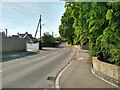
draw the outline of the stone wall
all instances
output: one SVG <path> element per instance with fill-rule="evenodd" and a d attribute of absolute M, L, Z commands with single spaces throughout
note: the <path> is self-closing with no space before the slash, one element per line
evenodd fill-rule
<path fill-rule="evenodd" d="M 19 51 L 25 51 L 26 49 L 26 40 L 21 38 L 11 37 L 2 37 L 2 43 L 0 49 L 1 52 L 0 53 L 14 52 Z M 2 50 L 1 48 L 2 46 Z"/>
<path fill-rule="evenodd" d="M 81 44 L 81 48 L 85 50 L 89 50 L 89 43 L 86 43 L 82 42 Z"/>
<path fill-rule="evenodd" d="M 94 56 L 92 60 L 93 64 L 93 67 L 96 71 L 100 73 L 106 77 L 107 76 L 111 78 L 112 80 L 112 82 L 110 79 L 111 83 L 112 83 L 113 80 L 115 82 L 114 84 L 117 84 L 118 81 L 119 83 L 120 79 L 120 67 L 116 65 L 111 64 L 104 62 L 103 62 L 99 60 L 95 57 Z M 105 79 L 104 76 L 103 78 Z M 116 79 L 116 82 L 115 81 Z"/>
<path fill-rule="evenodd" d="M 75 48 L 79 50 L 81 49 L 81 46 L 79 45 L 74 45 L 74 49 Z"/>

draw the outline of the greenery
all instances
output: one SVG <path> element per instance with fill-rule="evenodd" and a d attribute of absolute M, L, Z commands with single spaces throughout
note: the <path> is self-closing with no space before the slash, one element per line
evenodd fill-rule
<path fill-rule="evenodd" d="M 45 47 L 54 47 L 61 43 L 63 39 L 64 38 L 60 37 L 55 38 L 47 32 L 45 33 L 44 33 L 41 39 L 42 41 L 42 46 Z"/>
<path fill-rule="evenodd" d="M 58 37 L 56 37 L 55 40 L 57 42 L 60 44 L 60 43 L 65 42 L 65 39 L 60 36 Z"/>
<path fill-rule="evenodd" d="M 97 56 L 99 60 L 105 61 L 109 63 L 113 63 L 119 65 L 120 65 L 120 2 L 66 2 L 65 7 L 65 11 L 63 15 L 61 20 L 61 24 L 59 27 L 59 31 L 60 35 L 66 39 L 70 44 L 78 44 L 82 42 L 89 42 L 89 50 L 91 55 L 93 56 Z"/>
<path fill-rule="evenodd" d="M 66 7 L 66 11 L 62 17 L 61 21 L 61 25 L 59 27 L 59 31 L 60 35 L 66 39 L 69 43 L 73 45 L 74 31 L 74 29 L 72 25 L 74 22 L 74 20 L 71 13 L 72 13 L 72 12 L 71 8 L 67 7 L 67 5 L 64 7 Z"/>

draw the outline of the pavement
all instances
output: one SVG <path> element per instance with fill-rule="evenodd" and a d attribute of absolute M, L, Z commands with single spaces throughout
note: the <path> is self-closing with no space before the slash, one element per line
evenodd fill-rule
<path fill-rule="evenodd" d="M 111 84 L 107 83 L 104 81 L 98 78 L 92 74 L 91 69 L 91 64 L 92 66 L 91 62 L 90 57 L 87 51 L 85 50 L 80 50 L 80 53 L 79 51 L 77 59 L 72 62 L 74 63 L 71 63 L 68 67 L 62 74 L 59 79 L 59 87 L 62 88 L 110 88 L 114 90 L 117 87 L 112 86 Z"/>

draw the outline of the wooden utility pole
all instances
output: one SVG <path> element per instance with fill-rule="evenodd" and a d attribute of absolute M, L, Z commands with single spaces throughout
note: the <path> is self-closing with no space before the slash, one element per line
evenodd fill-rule
<path fill-rule="evenodd" d="M 39 50 L 42 50 L 42 46 L 41 39 L 41 27 L 42 29 L 41 22 L 41 14 L 40 17 L 39 21 L 40 27 L 40 37 L 39 46 Z"/>
<path fill-rule="evenodd" d="M 35 39 L 38 31 L 40 19 L 39 19 L 37 27 L 35 34 Z"/>
<path fill-rule="evenodd" d="M 38 31 L 39 25 L 40 27 L 40 37 L 39 46 L 39 50 L 42 50 L 42 46 L 41 39 L 41 27 L 42 29 L 41 20 L 41 14 L 40 16 L 37 27 L 35 34 L 35 39 Z"/>

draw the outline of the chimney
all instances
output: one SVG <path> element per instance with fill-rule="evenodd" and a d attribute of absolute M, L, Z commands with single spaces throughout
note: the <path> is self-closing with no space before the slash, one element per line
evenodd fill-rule
<path fill-rule="evenodd" d="M 8 33 L 7 29 L 5 29 L 6 35 L 7 38 L 7 33 Z"/>
<path fill-rule="evenodd" d="M 28 34 L 28 32 L 25 32 L 25 34 Z"/>
<path fill-rule="evenodd" d="M 19 33 L 16 34 L 19 36 Z"/>

